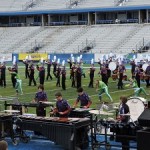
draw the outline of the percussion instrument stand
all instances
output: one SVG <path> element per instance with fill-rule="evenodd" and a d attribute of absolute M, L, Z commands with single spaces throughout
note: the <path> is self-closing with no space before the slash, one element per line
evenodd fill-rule
<path fill-rule="evenodd" d="M 104 134 L 99 133 L 99 135 L 104 135 L 105 139 L 105 140 L 100 142 L 96 140 L 97 131 L 97 127 L 99 124 L 101 129 L 102 126 L 101 119 L 101 113 L 100 112 L 103 106 L 99 109 L 99 113 L 98 115 L 97 115 L 95 115 L 95 119 L 94 122 L 95 120 L 94 125 L 94 133 L 93 138 L 94 136 L 93 140 L 94 138 L 95 143 L 90 142 L 92 143 L 91 146 L 92 144 L 92 149 L 94 150 L 95 145 L 97 147 L 98 146 L 105 145 L 106 149 L 109 149 L 110 145 L 108 142 L 107 137 L 107 130 L 108 126 L 107 125 L 103 127 L 105 128 L 104 133 Z M 99 114 L 100 117 L 100 119 L 98 119 L 98 117 Z"/>

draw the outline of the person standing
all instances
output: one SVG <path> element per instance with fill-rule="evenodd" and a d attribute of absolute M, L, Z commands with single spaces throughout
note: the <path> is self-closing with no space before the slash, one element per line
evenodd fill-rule
<path fill-rule="evenodd" d="M 121 96 L 120 99 L 120 103 L 118 112 L 119 112 L 117 119 L 117 121 L 118 121 L 123 124 L 127 124 L 129 121 L 130 117 L 131 116 L 126 114 L 130 113 L 129 106 L 125 103 L 127 103 L 127 97 L 125 96 Z M 122 144 L 122 150 L 129 150 L 129 140 L 127 138 L 121 137 L 123 134 L 119 132 L 121 131 L 117 130 L 116 133 L 116 138 L 117 142 L 121 142 Z M 125 129 L 125 133 L 127 129 L 123 128 Z"/>
<path fill-rule="evenodd" d="M 31 61 L 31 63 L 28 70 L 29 72 L 29 86 L 31 86 L 33 80 L 34 86 L 36 86 L 36 83 L 34 75 L 35 73 L 35 69 L 33 63 Z"/>
<path fill-rule="evenodd" d="M 84 92 L 82 87 L 80 87 L 77 89 L 78 95 L 78 96 L 73 106 L 74 109 L 80 101 L 80 107 L 83 108 L 89 108 L 90 107 L 92 103 L 91 99 L 88 94 Z"/>
<path fill-rule="evenodd" d="M 8 69 L 10 73 L 11 71 L 11 79 L 13 87 L 14 88 L 15 88 L 16 82 L 16 78 L 17 70 L 15 66 L 13 64 L 12 69 L 10 66 Z M 12 72 L 13 72 L 13 73 L 12 74 Z"/>
<path fill-rule="evenodd" d="M 119 111 L 117 112 L 119 113 L 117 119 L 119 121 L 123 123 L 127 123 L 129 120 L 129 116 L 125 116 L 124 114 L 128 114 L 129 112 L 129 106 L 125 103 L 127 103 L 127 97 L 125 96 L 121 96 L 120 99 Z"/>
<path fill-rule="evenodd" d="M 52 113 L 59 117 L 63 118 L 67 118 L 70 112 L 71 108 L 68 102 L 66 101 L 68 100 L 63 99 L 62 94 L 61 92 L 57 92 L 55 95 L 56 99 L 57 99 L 56 106 L 53 111 Z"/>
<path fill-rule="evenodd" d="M 0 81 L 1 79 L 0 83 L 1 81 L 1 86 L 5 88 L 6 88 L 6 66 L 4 62 L 0 65 Z"/>
<path fill-rule="evenodd" d="M 79 63 L 76 69 L 76 78 L 77 86 L 77 90 L 80 86 L 81 88 L 81 83 L 82 71 Z"/>
<path fill-rule="evenodd" d="M 137 82 L 138 87 L 140 88 L 140 78 L 141 72 L 139 67 L 136 67 L 135 69 L 134 76 L 135 74 L 135 78 Z M 132 77 L 134 78 L 133 75 Z"/>
<path fill-rule="evenodd" d="M 41 85 L 44 85 L 45 75 L 45 71 L 44 64 L 42 62 L 41 66 L 38 66 L 37 64 L 37 69 L 39 72 L 39 80 Z"/>
<path fill-rule="evenodd" d="M 94 76 L 95 68 L 93 63 L 90 68 L 89 74 L 90 78 L 90 82 L 88 87 L 94 88 L 93 87 Z"/>
<path fill-rule="evenodd" d="M 46 111 L 45 106 L 44 108 L 41 104 L 40 106 L 40 103 L 47 101 L 48 101 L 47 95 L 45 91 L 44 90 L 44 86 L 43 85 L 39 85 L 38 87 L 38 91 L 35 95 L 34 99 L 31 101 L 34 103 L 38 103 L 39 104 L 38 107 L 36 108 L 36 112 L 37 116 L 44 116 L 42 117 L 46 116 Z"/>
<path fill-rule="evenodd" d="M 101 68 L 100 72 L 102 80 L 107 86 L 108 84 L 108 77 L 107 70 L 104 64 L 103 65 Z"/>
<path fill-rule="evenodd" d="M 76 67 L 74 63 L 71 68 L 70 76 L 71 78 L 72 83 L 71 87 L 76 87 L 76 83 L 75 85 L 76 81 Z"/>
<path fill-rule="evenodd" d="M 61 71 L 60 64 L 59 64 L 56 70 L 56 77 L 57 79 L 56 86 L 60 87 L 60 79 Z"/>
<path fill-rule="evenodd" d="M 131 62 L 130 63 L 131 67 L 131 71 L 132 77 L 135 76 L 135 71 L 136 65 L 134 60 Z"/>
<path fill-rule="evenodd" d="M 55 61 L 52 63 L 53 67 L 53 73 L 56 78 L 57 78 L 56 72 L 57 70 L 57 62 Z"/>
<path fill-rule="evenodd" d="M 44 62 L 47 64 L 47 75 L 46 80 L 50 79 L 49 78 L 50 76 L 51 81 L 53 79 L 50 73 L 51 71 L 51 66 L 52 64 L 50 60 L 46 61 L 48 62 Z"/>
<path fill-rule="evenodd" d="M 66 70 L 64 65 L 61 71 L 62 79 L 62 89 L 65 90 L 66 90 L 66 82 L 65 84 L 66 78 Z"/>
<path fill-rule="evenodd" d="M 150 86 L 150 61 L 149 64 L 146 69 L 145 72 L 145 73 L 147 77 L 146 81 L 145 79 L 146 83 L 146 87 L 149 88 Z"/>
<path fill-rule="evenodd" d="M 29 78 L 29 71 L 28 73 L 29 61 L 27 60 L 23 60 L 23 62 L 25 66 L 25 77 L 26 79 Z"/>
<path fill-rule="evenodd" d="M 118 69 L 118 77 L 119 75 L 118 84 L 118 89 L 123 89 L 123 78 L 124 70 L 121 64 Z"/>

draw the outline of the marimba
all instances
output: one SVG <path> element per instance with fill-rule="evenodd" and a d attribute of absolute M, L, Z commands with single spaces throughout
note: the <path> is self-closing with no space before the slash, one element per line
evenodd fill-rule
<path fill-rule="evenodd" d="M 7 103 L 7 101 L 5 101 L 5 110 L 7 110 L 8 109 L 8 105 L 9 106 L 9 110 L 15 109 L 20 110 L 20 113 L 23 114 L 26 112 L 26 108 L 29 107 L 34 107 L 35 108 L 42 107 L 46 108 L 47 107 L 54 107 L 55 102 L 45 102 L 31 103 Z"/>
<path fill-rule="evenodd" d="M 90 124 L 90 119 L 88 118 L 67 118 L 49 117 L 42 117 L 26 116 L 20 115 L 22 116 L 18 116 L 19 118 L 18 122 L 16 123 L 20 126 L 21 130 L 29 130 L 41 133 L 41 134 L 49 139 L 49 140 L 61 145 L 66 149 L 70 150 L 74 150 L 78 147 L 83 148 L 87 148 L 88 146 L 88 139 L 87 128 Z"/>

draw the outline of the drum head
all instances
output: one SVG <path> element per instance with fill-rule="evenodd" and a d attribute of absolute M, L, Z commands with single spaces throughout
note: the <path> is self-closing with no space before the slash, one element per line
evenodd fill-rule
<path fill-rule="evenodd" d="M 148 64 L 143 64 L 142 67 L 143 70 L 146 71 L 146 69 L 148 66 Z"/>
<path fill-rule="evenodd" d="M 116 69 L 116 63 L 114 62 L 110 62 L 109 64 L 109 68 L 112 72 L 113 71 Z"/>
<path fill-rule="evenodd" d="M 141 98 L 135 97 L 130 98 L 127 102 L 128 107 L 129 105 L 130 115 L 131 121 L 134 121 L 132 122 L 137 121 L 138 117 L 141 115 L 144 110 L 144 107 L 143 100 L 139 99 Z"/>

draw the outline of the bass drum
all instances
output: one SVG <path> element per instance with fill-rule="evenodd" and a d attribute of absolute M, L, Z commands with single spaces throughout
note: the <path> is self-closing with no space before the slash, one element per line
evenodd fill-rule
<path fill-rule="evenodd" d="M 130 97 L 127 102 L 128 107 L 129 105 L 130 115 L 130 121 L 134 122 L 138 120 L 138 118 L 142 113 L 143 112 L 145 107 L 144 104 L 146 103 L 146 99 L 145 99 L 141 97 Z"/>

